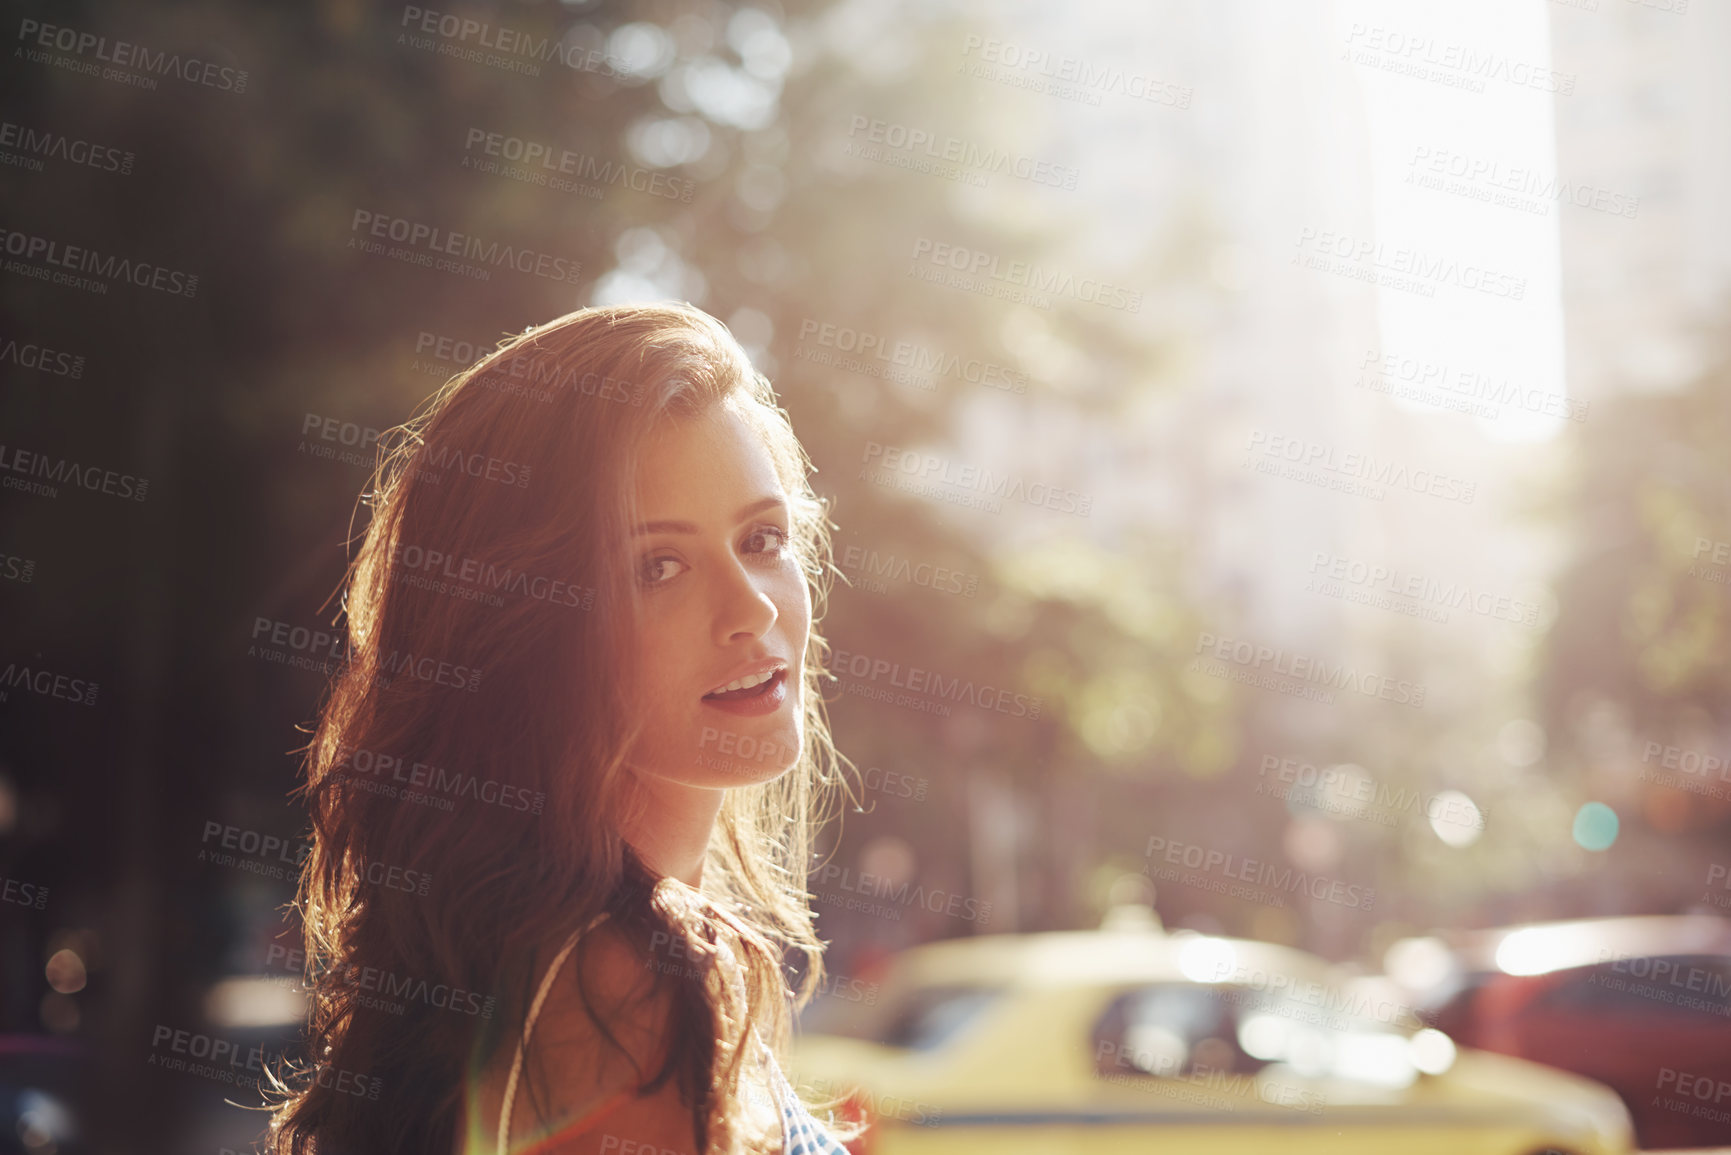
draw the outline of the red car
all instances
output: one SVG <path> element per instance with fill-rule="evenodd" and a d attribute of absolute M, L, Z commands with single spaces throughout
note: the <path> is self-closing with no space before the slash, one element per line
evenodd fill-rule
<path fill-rule="evenodd" d="M 1419 999 L 1419 1014 L 1461 1044 L 1532 1060 L 1590 1077 L 1616 1089 L 1628 1107 L 1642 1148 L 1731 1146 L 1731 919 L 1690 915 L 1581 920 L 1475 932 L 1454 941 L 1452 977 Z"/>

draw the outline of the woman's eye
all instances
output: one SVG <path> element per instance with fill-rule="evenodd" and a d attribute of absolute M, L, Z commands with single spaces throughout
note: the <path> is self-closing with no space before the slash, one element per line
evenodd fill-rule
<path fill-rule="evenodd" d="M 639 568 L 639 579 L 646 587 L 664 584 L 680 571 L 669 571 L 666 567 L 684 565 L 678 559 L 670 555 L 659 555 L 644 558 Z"/>
<path fill-rule="evenodd" d="M 788 534 L 778 526 L 770 525 L 762 525 L 753 530 L 746 542 L 746 553 L 762 553 L 779 552 L 787 546 Z M 768 540 L 767 548 L 763 543 Z"/>

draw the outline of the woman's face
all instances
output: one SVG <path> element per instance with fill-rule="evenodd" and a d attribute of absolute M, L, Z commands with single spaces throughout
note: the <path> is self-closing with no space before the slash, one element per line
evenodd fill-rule
<path fill-rule="evenodd" d="M 811 614 L 809 590 L 792 548 L 789 500 L 762 437 L 727 403 L 709 406 L 701 416 L 664 422 L 648 435 L 633 478 L 640 519 L 630 547 L 645 611 L 637 643 L 640 664 L 633 699 L 645 713 L 645 729 L 632 751 L 631 764 L 640 773 L 691 786 L 725 788 L 770 780 L 795 764 L 802 739 L 802 674 Z"/>

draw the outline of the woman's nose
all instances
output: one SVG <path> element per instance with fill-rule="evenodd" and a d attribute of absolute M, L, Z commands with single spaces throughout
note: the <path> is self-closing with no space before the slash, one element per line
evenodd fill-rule
<path fill-rule="evenodd" d="M 774 602 L 743 565 L 735 562 L 725 567 L 718 581 L 720 588 L 716 594 L 715 629 L 717 643 L 726 645 L 743 636 L 761 637 L 776 623 L 779 613 Z"/>

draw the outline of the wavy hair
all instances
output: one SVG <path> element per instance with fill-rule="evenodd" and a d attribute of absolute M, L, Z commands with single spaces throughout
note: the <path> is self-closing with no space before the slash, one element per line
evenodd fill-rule
<path fill-rule="evenodd" d="M 347 660 L 330 685 L 305 752 L 302 797 L 313 827 L 295 904 L 307 944 L 307 1058 L 278 1074 L 267 1149 L 277 1155 L 451 1151 L 467 1096 L 500 1046 L 514 1046 L 534 980 L 528 961 L 603 910 L 647 959 L 652 943 L 677 942 L 694 966 L 651 968 L 673 1011 L 665 1063 L 647 1081 L 677 1080 L 703 1151 L 736 1149 L 753 1026 L 779 1052 L 823 974 L 805 883 L 815 826 L 833 815 L 845 763 L 831 741 L 819 686 L 827 645 L 816 630 L 833 574 L 826 503 L 809 487 L 810 463 L 772 389 L 721 323 L 687 304 L 582 308 L 518 335 L 443 385 L 414 417 L 385 436 L 369 494 L 370 520 L 340 589 Z M 620 836 L 634 799 L 625 757 L 643 724 L 628 699 L 634 625 L 643 611 L 629 553 L 635 456 L 651 427 L 728 400 L 760 431 L 793 507 L 791 542 L 812 594 L 813 624 L 803 662 L 803 743 L 795 766 L 772 781 L 727 790 L 698 891 L 654 877 Z M 804 977 L 790 986 L 789 956 Z"/>

